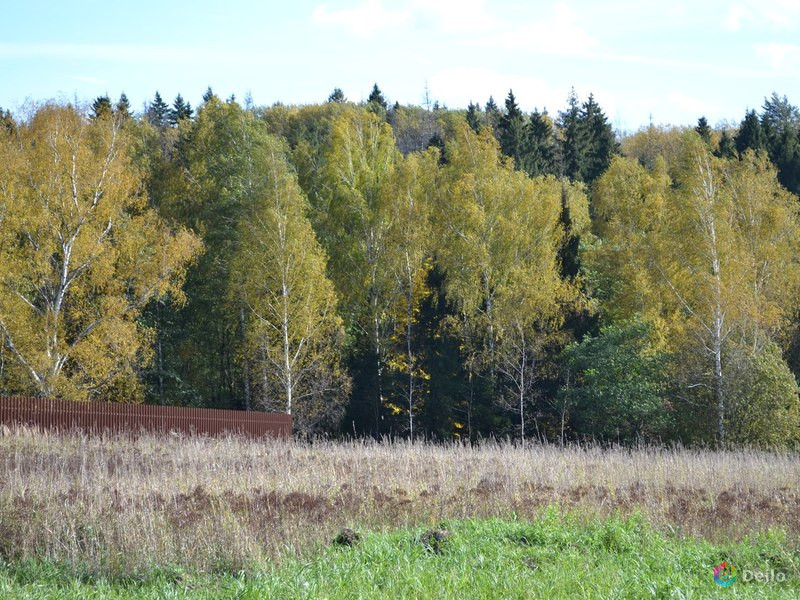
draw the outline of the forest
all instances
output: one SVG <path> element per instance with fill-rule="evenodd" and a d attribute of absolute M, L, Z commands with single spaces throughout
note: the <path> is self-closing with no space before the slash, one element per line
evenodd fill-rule
<path fill-rule="evenodd" d="M 61 101 L 31 103 L 15 113 L 0 110 L 0 394 L 290 412 L 300 434 L 470 441 L 491 437 L 558 442 L 660 443 L 786 446 L 800 444 L 800 312 L 800 110 L 776 93 L 736 124 L 711 126 L 703 115 L 694 127 L 647 126 L 634 133 L 615 132 L 595 98 L 570 94 L 562 111 L 523 111 L 511 90 L 501 107 L 494 99 L 457 111 L 427 100 L 422 106 L 391 104 L 376 84 L 366 102 L 350 102 L 339 88 L 318 105 L 261 107 L 207 90 L 197 108 L 178 95 L 170 105 L 158 94 L 137 113 L 124 94 L 116 101 L 105 95 L 84 106 Z"/>

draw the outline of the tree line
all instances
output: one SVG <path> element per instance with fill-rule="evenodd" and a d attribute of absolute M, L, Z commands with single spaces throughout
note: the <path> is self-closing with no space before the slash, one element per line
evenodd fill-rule
<path fill-rule="evenodd" d="M 800 158 L 798 109 L 774 94 L 760 112 L 748 111 L 739 127 L 712 129 L 703 116 L 695 128 L 647 127 L 634 134 L 617 137 L 593 95 L 582 101 L 572 92 L 559 114 L 522 112 L 512 91 L 501 109 L 493 100 L 456 111 L 427 101 L 425 106 L 390 105 L 376 84 L 366 103 L 350 103 L 338 88 L 320 105 L 259 107 L 217 97 L 209 87 L 196 109 L 179 94 L 170 107 L 159 94 L 137 115 L 124 94 L 115 102 L 103 95 L 86 108 L 50 101 L 19 117 L 0 110 L 0 388 L 7 393 L 41 394 L 77 399 L 290 411 L 300 432 L 442 439 L 512 436 L 518 439 L 711 442 L 786 445 L 800 440 L 797 322 Z"/>

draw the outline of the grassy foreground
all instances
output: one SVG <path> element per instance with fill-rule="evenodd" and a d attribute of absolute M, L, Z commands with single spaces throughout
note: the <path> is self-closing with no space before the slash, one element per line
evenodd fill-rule
<path fill-rule="evenodd" d="M 441 542 L 426 536 L 422 528 L 364 535 L 352 547 L 332 545 L 305 559 L 292 558 L 275 567 L 238 575 L 191 575 L 178 570 L 154 570 L 141 579 L 108 580 L 95 577 L 71 578 L 46 563 L 26 563 L 0 568 L 0 597 L 5 598 L 395 598 L 704 598 L 730 596 L 740 598 L 800 598 L 800 549 L 787 543 L 785 535 L 773 532 L 761 535 L 758 539 L 719 545 L 657 532 L 640 517 L 590 519 L 549 509 L 537 521 L 505 521 L 497 519 L 446 521 L 437 525 L 451 534 Z M 713 567 L 725 560 L 738 568 L 739 580 L 726 590 L 714 583 Z M 784 574 L 785 581 L 751 582 L 742 581 L 744 569 Z"/>
<path fill-rule="evenodd" d="M 639 514 L 658 531 L 723 543 L 754 537 L 772 529 L 785 531 L 790 540 L 800 539 L 800 455 L 791 452 L 727 451 L 645 448 L 634 450 L 530 445 L 527 449 L 496 442 L 475 446 L 361 442 L 341 443 L 143 435 L 135 439 L 31 432 L 21 429 L 0 434 L 0 560 L 16 564 L 28 560 L 70 565 L 77 571 L 87 564 L 94 575 L 122 577 L 176 564 L 196 572 L 236 573 L 293 556 L 306 556 L 326 546 L 342 527 L 386 533 L 451 520 L 477 519 L 536 520 L 550 506 L 588 518 Z"/>

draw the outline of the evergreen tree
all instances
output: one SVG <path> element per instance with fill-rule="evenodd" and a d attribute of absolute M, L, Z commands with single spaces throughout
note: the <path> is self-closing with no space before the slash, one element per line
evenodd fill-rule
<path fill-rule="evenodd" d="M 148 108 L 147 113 L 148 122 L 155 127 L 162 128 L 166 126 L 170 111 L 169 107 L 163 100 L 158 91 L 156 91 L 153 101 Z"/>
<path fill-rule="evenodd" d="M 124 119 L 131 118 L 130 102 L 126 94 L 122 92 L 118 101 L 115 108 L 117 114 Z"/>
<path fill-rule="evenodd" d="M 567 109 L 559 114 L 559 121 L 558 125 L 561 133 L 561 174 L 575 181 L 583 181 L 584 157 L 586 153 L 587 140 L 586 130 L 582 125 L 581 110 L 578 98 L 573 88 L 569 95 Z"/>
<path fill-rule="evenodd" d="M 173 103 L 173 107 L 169 113 L 169 122 L 172 127 L 177 127 L 180 122 L 187 119 L 191 119 L 193 114 L 193 110 L 189 102 L 184 100 L 181 94 L 178 94 Z"/>
<path fill-rule="evenodd" d="M 377 106 L 381 108 L 385 111 L 388 109 L 388 104 L 381 91 L 376 82 L 375 83 L 370 94 L 368 98 L 368 104 Z"/>
<path fill-rule="evenodd" d="M 798 140 L 798 131 L 800 127 L 800 110 L 788 102 L 785 96 L 781 98 L 774 92 L 770 99 L 766 100 L 761 118 L 761 123 L 766 139 L 766 145 L 770 158 L 778 170 L 778 179 L 786 188 L 795 193 L 800 193 L 800 140 Z"/>
<path fill-rule="evenodd" d="M 507 156 L 512 158 L 517 169 L 523 170 L 525 166 L 525 161 L 527 152 L 526 143 L 525 118 L 517 103 L 512 90 L 509 90 L 508 96 L 505 102 L 505 113 L 500 117 L 499 126 L 499 139 L 502 152 Z"/>
<path fill-rule="evenodd" d="M 527 125 L 527 155 L 524 167 L 527 173 L 533 177 L 548 174 L 555 174 L 556 170 L 555 161 L 555 144 L 554 133 L 551 121 L 546 112 L 541 113 L 536 110 L 531 115 Z"/>
<path fill-rule="evenodd" d="M 501 117 L 501 113 L 495 101 L 491 95 L 485 106 L 485 122 L 497 136 L 499 122 Z"/>
<path fill-rule="evenodd" d="M 466 118 L 467 122 L 473 130 L 477 133 L 480 131 L 482 118 L 480 106 L 470 102 L 467 109 Z"/>
<path fill-rule="evenodd" d="M 734 158 L 736 155 L 736 148 L 734 139 L 727 130 L 724 129 L 720 137 L 719 145 L 715 153 L 716 156 L 722 158 Z"/>
<path fill-rule="evenodd" d="M 755 110 L 749 110 L 746 114 L 734 139 L 735 148 L 741 156 L 749 149 L 757 151 L 766 149 L 766 137 L 760 121 Z"/>
<path fill-rule="evenodd" d="M 16 127 L 13 117 L 10 111 L 6 109 L 4 112 L 0 107 L 0 132 L 13 133 Z"/>
<path fill-rule="evenodd" d="M 613 131 L 604 113 L 594 99 L 591 93 L 588 99 L 583 105 L 580 115 L 580 127 L 584 132 L 584 138 L 586 145 L 584 151 L 583 164 L 580 170 L 581 177 L 586 183 L 590 184 L 598 177 L 608 169 L 612 156 L 617 151 L 617 145 Z"/>
<path fill-rule="evenodd" d="M 98 97 L 93 101 L 92 106 L 91 119 L 107 118 L 112 115 L 112 107 L 110 99 L 108 95 Z"/>
<path fill-rule="evenodd" d="M 333 91 L 328 97 L 327 102 L 332 103 L 330 102 L 337 103 L 343 103 L 347 101 L 345 95 L 341 89 L 337 87 Z"/>
<path fill-rule="evenodd" d="M 213 98 L 217 98 L 213 91 L 211 87 L 212 86 L 208 86 L 202 97 L 203 102 L 206 103 L 210 102 Z"/>
<path fill-rule="evenodd" d="M 707 145 L 711 146 L 711 129 L 709 125 L 705 116 L 701 116 L 698 120 L 698 123 L 694 130 L 699 134 L 701 138 Z"/>

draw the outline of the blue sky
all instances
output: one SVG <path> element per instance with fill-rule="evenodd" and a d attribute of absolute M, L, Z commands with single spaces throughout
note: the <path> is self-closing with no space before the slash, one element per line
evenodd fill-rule
<path fill-rule="evenodd" d="M 421 104 L 427 83 L 431 97 L 451 107 L 465 107 L 470 100 L 484 102 L 492 94 L 499 103 L 512 87 L 523 109 L 548 108 L 552 113 L 562 108 L 571 86 L 583 97 L 592 91 L 616 128 L 630 130 L 650 122 L 688 124 L 705 114 L 711 123 L 740 120 L 746 108 L 758 108 L 774 90 L 800 105 L 800 0 L 630 0 L 496 1 L 466 0 L 370 0 L 181 2 L 143 0 L 119 2 L 18 2 L 6 4 L 0 43 L 0 106 L 17 109 L 28 99 L 62 98 L 88 100 L 106 92 L 115 98 L 124 90 L 138 111 L 157 89 L 169 102 L 179 92 L 196 105 L 208 84 L 221 96 L 251 94 L 255 104 L 322 102 L 334 87 L 341 87 L 350 100 L 363 100 L 376 80 L 390 101 Z"/>

